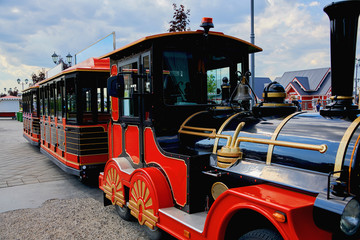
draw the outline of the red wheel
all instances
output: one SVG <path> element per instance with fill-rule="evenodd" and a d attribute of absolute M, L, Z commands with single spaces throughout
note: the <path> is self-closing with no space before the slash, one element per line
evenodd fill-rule
<path fill-rule="evenodd" d="M 106 167 L 104 171 L 104 176 L 105 182 L 103 187 L 107 198 L 111 201 L 113 205 L 118 205 L 122 208 L 125 203 L 125 200 L 124 189 L 123 185 L 121 181 L 120 174 L 119 175 L 120 170 L 115 162 L 111 162 L 106 165 Z"/>
<path fill-rule="evenodd" d="M 138 220 L 140 225 L 145 225 L 151 229 L 154 229 L 158 220 L 158 209 L 156 196 L 155 191 L 149 179 L 139 172 L 138 174 L 135 174 L 131 181 L 130 195 L 129 202 L 129 209 L 131 209 L 131 214 Z"/>

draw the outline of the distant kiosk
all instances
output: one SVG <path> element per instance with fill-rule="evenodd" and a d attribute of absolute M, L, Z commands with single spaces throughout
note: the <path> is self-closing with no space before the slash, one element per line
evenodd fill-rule
<path fill-rule="evenodd" d="M 19 112 L 19 103 L 21 99 L 21 98 L 13 96 L 6 96 L 0 98 L 0 117 L 10 117 L 15 118 L 17 112 Z"/>

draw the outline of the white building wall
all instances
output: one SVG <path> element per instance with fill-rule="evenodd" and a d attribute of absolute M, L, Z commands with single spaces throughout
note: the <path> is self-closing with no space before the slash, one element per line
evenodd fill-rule
<path fill-rule="evenodd" d="M 3 100 L 1 101 L 0 99 L 0 112 L 19 112 L 19 100 Z"/>

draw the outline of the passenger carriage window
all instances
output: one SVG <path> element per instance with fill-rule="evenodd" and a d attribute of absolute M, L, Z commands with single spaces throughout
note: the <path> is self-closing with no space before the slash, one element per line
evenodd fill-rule
<path fill-rule="evenodd" d="M 102 88 L 97 88 L 97 110 L 98 112 L 102 112 L 104 111 L 103 96 Z"/>
<path fill-rule="evenodd" d="M 76 104 L 76 93 L 75 89 L 74 80 L 68 80 L 66 84 L 66 98 L 67 104 L 66 102 L 67 110 L 67 120 L 72 121 L 76 121 L 76 115 L 77 111 Z"/>
<path fill-rule="evenodd" d="M 91 88 L 83 88 L 82 91 L 82 97 L 84 104 L 84 112 L 90 112 L 92 111 L 91 104 Z"/>
<path fill-rule="evenodd" d="M 32 109 L 33 109 L 32 113 L 34 117 L 37 117 L 37 97 L 36 92 L 33 92 L 32 97 L 32 101 L 33 105 Z"/>
<path fill-rule="evenodd" d="M 50 116 L 54 117 L 55 115 L 55 98 L 54 94 L 55 96 L 54 90 L 55 92 L 55 86 L 56 85 L 52 84 L 49 89 L 49 93 L 50 99 L 49 97 L 50 103 L 49 108 L 50 112 Z"/>
<path fill-rule="evenodd" d="M 44 97 L 45 95 L 44 104 L 44 115 L 47 116 L 49 115 L 49 87 L 46 86 L 44 89 Z"/>
<path fill-rule="evenodd" d="M 109 113 L 110 111 L 110 98 L 107 94 L 107 89 L 106 87 L 102 89 L 104 97 L 104 112 Z"/>
<path fill-rule="evenodd" d="M 44 114 L 44 104 L 43 106 L 44 102 L 43 100 L 44 98 L 44 92 L 43 90 L 45 89 L 41 88 L 40 91 L 40 116 L 43 116 Z"/>
<path fill-rule="evenodd" d="M 107 92 L 107 88 L 103 87 L 98 87 L 97 90 L 97 109 L 99 113 L 109 113 L 108 102 Z"/>
<path fill-rule="evenodd" d="M 62 96 L 63 95 L 62 92 L 62 87 L 60 81 L 58 84 L 57 82 L 56 95 L 57 95 L 56 98 L 56 109 L 57 117 L 62 117 L 62 107 L 63 103 Z"/>

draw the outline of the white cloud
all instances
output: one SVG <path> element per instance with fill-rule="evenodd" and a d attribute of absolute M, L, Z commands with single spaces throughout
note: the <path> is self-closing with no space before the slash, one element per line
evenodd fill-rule
<path fill-rule="evenodd" d="M 116 31 L 116 47 L 121 47 L 142 37 L 167 31 L 173 12 L 172 1 L 164 0 L 149 1 L 145 0 L 124 0 L 114 1 L 108 0 L 100 1 L 74 0 L 51 1 L 41 0 L 30 2 L 23 0 L 18 1 L 0 1 L 0 53 L 1 57 L 0 70 L 0 85 L 6 80 L 11 82 L 18 78 L 30 78 L 31 73 L 44 67 L 51 68 L 53 64 L 50 56 L 55 50 L 57 54 L 65 56 L 69 52 L 73 55 L 111 32 Z M 273 78 L 291 70 L 329 66 L 329 21 L 326 15 L 322 10 L 323 1 L 277 0 L 260 0 L 255 2 L 255 30 L 256 44 L 265 50 L 261 53 L 256 54 L 256 76 L 269 76 Z M 214 31 L 219 31 L 250 41 L 250 1 L 242 1 L 234 0 L 226 2 L 219 0 L 201 0 L 197 1 L 185 0 L 179 0 L 176 5 L 184 4 L 185 9 L 190 9 L 190 26 L 192 30 L 198 30 L 202 17 L 213 17 L 215 26 Z M 17 68 L 23 68 L 20 73 Z"/>
<path fill-rule="evenodd" d="M 320 6 L 320 2 L 316 1 L 312 2 L 308 5 L 312 7 L 316 6 Z"/>
<path fill-rule="evenodd" d="M 36 74 L 42 69 L 37 66 L 33 66 L 22 64 L 17 64 L 15 65 L 10 63 L 7 59 L 8 58 L 4 56 L 0 50 L 0 93 L 3 93 L 5 87 L 8 91 L 11 87 L 13 90 L 16 86 L 19 90 L 22 90 L 22 86 L 17 83 L 18 78 L 22 80 L 28 79 L 30 84 L 32 82 L 31 79 L 31 75 L 32 73 L 36 73 Z"/>
<path fill-rule="evenodd" d="M 326 67 L 330 65 L 329 46 L 329 22 L 324 12 L 320 19 L 314 17 L 308 8 L 293 1 L 277 0 L 267 0 L 268 4 L 263 12 L 256 14 L 255 19 L 255 32 L 256 44 L 263 48 L 264 51 L 255 55 L 256 63 L 256 76 L 267 76 L 273 79 L 277 76 L 281 76 L 286 71 L 311 68 Z M 245 22 L 239 23 L 228 27 L 230 33 L 245 39 L 250 35 L 250 16 Z M 318 2 L 312 2 L 307 5 L 317 8 L 316 11 L 322 11 Z"/>
<path fill-rule="evenodd" d="M 20 10 L 17 8 L 13 8 L 12 7 L 11 12 L 16 14 L 20 13 Z"/>

